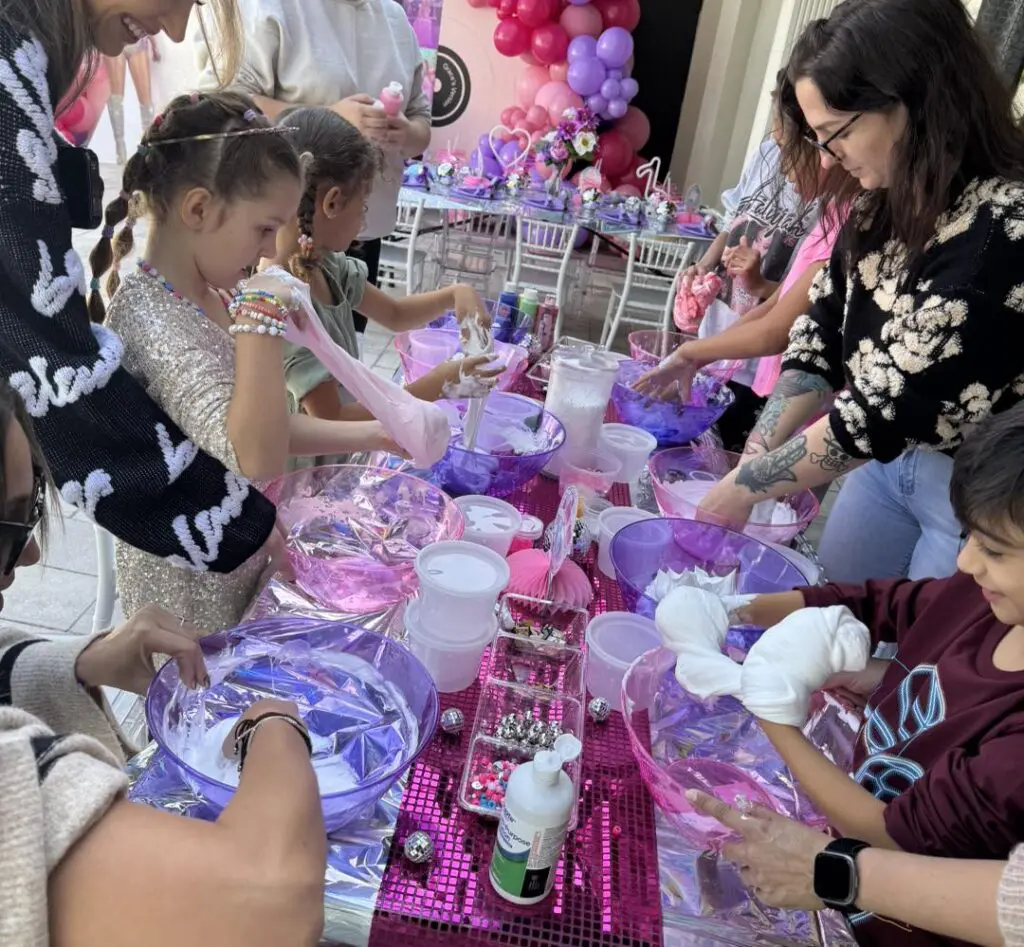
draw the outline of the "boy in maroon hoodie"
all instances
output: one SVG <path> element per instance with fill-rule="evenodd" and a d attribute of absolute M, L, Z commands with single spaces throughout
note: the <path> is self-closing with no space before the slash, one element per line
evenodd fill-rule
<path fill-rule="evenodd" d="M 925 855 L 964 858 L 1006 858 L 1014 845 L 1024 840 L 1024 404 L 984 420 L 956 454 L 951 485 L 952 502 L 967 538 L 958 560 L 959 574 L 942 580 L 868 582 L 865 586 L 833 585 L 759 597 L 740 611 L 740 619 L 767 628 L 800 608 L 845 605 L 869 628 L 874 643 L 896 643 L 899 652 L 893 661 L 872 661 L 864 673 L 830 681 L 828 687 L 845 687 L 869 698 L 855 754 L 853 779 L 823 756 L 797 728 L 761 721 L 763 728 L 809 797 L 840 834 L 870 844 Z M 852 916 L 860 945 L 954 943 L 870 915 Z"/>

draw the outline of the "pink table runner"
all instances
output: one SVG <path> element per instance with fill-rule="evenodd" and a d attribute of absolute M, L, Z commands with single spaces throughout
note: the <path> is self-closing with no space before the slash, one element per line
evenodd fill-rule
<path fill-rule="evenodd" d="M 458 808 L 458 788 L 479 693 L 479 684 L 462 694 L 442 696 L 442 708 L 459 707 L 468 721 L 459 741 L 436 739 L 411 771 L 399 813 L 391 856 L 380 889 L 370 937 L 370 947 L 397 947 L 485 943 L 533 947 L 592 947 L 662 947 L 662 930 L 654 806 L 637 770 L 621 715 L 615 714 L 601 727 L 588 722 L 584 739 L 579 826 L 566 843 L 553 895 L 535 908 L 521 908 L 504 901 L 493 892 L 487 875 L 497 825 Z M 557 483 L 539 478 L 509 498 L 514 505 L 549 522 L 558 504 Z M 618 586 L 595 569 L 592 553 L 586 567 L 597 591 L 592 614 L 623 608 Z M 430 864 L 417 869 L 402 858 L 402 842 L 415 830 L 427 831 L 435 845 L 435 856 Z M 627 487 L 615 487 L 610 500 L 620 505 L 629 504 Z"/>

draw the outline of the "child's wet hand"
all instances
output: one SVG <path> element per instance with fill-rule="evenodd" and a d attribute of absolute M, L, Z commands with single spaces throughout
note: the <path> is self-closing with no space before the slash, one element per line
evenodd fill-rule
<path fill-rule="evenodd" d="M 460 323 L 466 320 L 476 318 L 485 329 L 491 327 L 491 317 L 483 300 L 472 286 L 459 284 L 453 287 L 454 307 L 456 315 Z"/>

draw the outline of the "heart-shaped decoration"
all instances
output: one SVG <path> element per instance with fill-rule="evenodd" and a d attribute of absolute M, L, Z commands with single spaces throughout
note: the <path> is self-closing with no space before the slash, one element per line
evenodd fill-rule
<path fill-rule="evenodd" d="M 532 144 L 530 134 L 526 129 L 519 127 L 511 129 L 501 123 L 492 128 L 488 134 L 488 141 L 494 155 L 506 174 L 525 163 L 531 151 Z M 525 139 L 525 146 L 522 151 L 518 153 L 513 161 L 507 162 L 502 158 L 501 153 L 502 144 L 498 138 L 502 133 L 513 136 L 513 140 Z"/>

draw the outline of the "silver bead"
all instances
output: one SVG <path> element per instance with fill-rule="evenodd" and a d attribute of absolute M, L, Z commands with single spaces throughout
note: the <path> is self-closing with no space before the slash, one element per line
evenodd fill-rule
<path fill-rule="evenodd" d="M 530 725 L 527 734 L 527 741 L 532 745 L 539 745 L 546 730 L 546 726 L 542 723 L 537 721 Z"/>
<path fill-rule="evenodd" d="M 442 714 L 440 720 L 441 729 L 445 734 L 452 735 L 457 735 L 462 731 L 465 721 L 463 712 L 458 708 L 452 707 L 445 710 Z"/>
<path fill-rule="evenodd" d="M 405 858 L 414 864 L 418 865 L 427 863 L 432 859 L 434 852 L 434 846 L 430 837 L 424 831 L 415 831 L 405 841 L 403 849 Z"/>
<path fill-rule="evenodd" d="M 600 724 L 605 722 L 609 717 L 611 710 L 609 702 L 605 698 L 596 697 L 591 700 L 588 705 L 588 712 L 592 720 L 596 723 Z"/>

